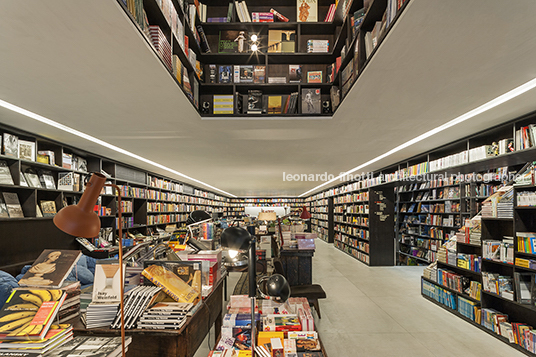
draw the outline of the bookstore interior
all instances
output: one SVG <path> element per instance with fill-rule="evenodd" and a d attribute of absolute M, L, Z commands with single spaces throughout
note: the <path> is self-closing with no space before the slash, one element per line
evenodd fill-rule
<path fill-rule="evenodd" d="M 273 0 L 270 4 L 257 0 L 100 0 L 80 2 L 56 0 L 39 2 L 0 2 L 0 45 L 0 356 L 158 356 L 295 357 L 423 355 L 536 356 L 536 49 L 534 1 L 463 0 Z M 442 350 L 413 336 L 441 323 L 454 326 Z M 413 282 L 396 293 L 381 279 Z M 384 305 L 396 298 L 397 311 Z M 371 332 L 386 324 L 376 339 Z M 406 326 L 419 318 L 415 331 Z"/>

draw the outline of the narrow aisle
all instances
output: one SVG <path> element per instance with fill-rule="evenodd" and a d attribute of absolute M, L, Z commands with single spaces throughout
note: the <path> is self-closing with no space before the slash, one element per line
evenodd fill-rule
<path fill-rule="evenodd" d="M 525 355 L 421 297 L 420 290 L 420 278 L 424 267 L 369 267 L 321 240 L 317 238 L 315 255 L 313 259 L 313 282 L 321 284 L 327 295 L 327 299 L 320 300 L 322 319 L 316 319 L 318 330 L 329 357 L 351 357 L 418 356 L 449 357 L 455 356 L 474 357 L 510 356 L 515 357 Z"/>

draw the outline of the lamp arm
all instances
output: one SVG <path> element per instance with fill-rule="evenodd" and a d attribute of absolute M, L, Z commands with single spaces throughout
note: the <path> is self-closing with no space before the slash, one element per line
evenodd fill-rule
<path fill-rule="evenodd" d="M 119 247 L 119 253 L 120 275 L 120 309 L 121 331 L 122 357 L 125 357 L 125 340 L 124 307 L 124 282 L 123 278 L 124 276 L 123 257 L 122 234 L 122 213 L 121 200 L 122 196 L 121 193 L 121 189 L 115 184 L 110 183 L 103 186 L 113 187 L 117 191 L 118 213 L 118 229 L 119 237 L 118 241 Z"/>

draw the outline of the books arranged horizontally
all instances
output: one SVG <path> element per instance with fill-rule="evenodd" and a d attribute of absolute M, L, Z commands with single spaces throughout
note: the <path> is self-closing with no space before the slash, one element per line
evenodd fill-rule
<path fill-rule="evenodd" d="M 44 357 L 59 357 L 82 356 L 107 357 L 116 357 L 121 356 L 122 352 L 121 337 L 88 337 L 78 336 L 73 339 L 65 343 L 44 355 Z M 132 341 L 132 336 L 125 336 L 125 348 L 127 348 Z"/>
<path fill-rule="evenodd" d="M 18 288 L 13 290 L 2 308 L 0 312 L 0 340 L 30 340 L 35 341 L 44 339 L 66 296 L 64 291 L 57 289 Z"/>
<path fill-rule="evenodd" d="M 80 281 L 65 281 L 62 285 L 61 290 L 65 291 L 66 297 L 58 312 L 57 318 L 60 324 L 65 323 L 74 318 L 80 316 L 81 290 L 81 285 Z"/>
<path fill-rule="evenodd" d="M 325 40 L 309 39 L 311 40 L 307 40 L 307 44 L 306 51 L 308 53 L 328 53 L 329 51 L 329 40 Z"/>
<path fill-rule="evenodd" d="M 186 322 L 187 315 L 194 305 L 191 303 L 167 302 L 160 302 L 145 311 L 137 324 L 138 328 L 155 329 L 180 329 Z"/>
<path fill-rule="evenodd" d="M 93 287 L 92 299 L 91 303 L 87 306 L 86 317 L 86 328 L 103 327 L 109 327 L 117 314 L 121 298 L 121 285 L 120 266 L 117 260 L 98 260 L 95 267 L 95 275 Z"/>
<path fill-rule="evenodd" d="M 73 336 L 73 327 L 69 324 L 54 324 L 50 328 L 43 338 L 44 339 L 30 341 L 26 340 L 0 340 L 0 356 L 40 356 L 52 350 L 56 347 L 61 345 L 68 341 L 72 340 Z"/>

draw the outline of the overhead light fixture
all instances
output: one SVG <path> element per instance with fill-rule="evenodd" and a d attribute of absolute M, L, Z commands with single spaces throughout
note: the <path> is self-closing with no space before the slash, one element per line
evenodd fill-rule
<path fill-rule="evenodd" d="M 18 113 L 30 118 L 51 126 L 72 134 L 97 144 L 133 158 L 156 167 L 204 186 L 212 190 L 217 191 L 229 196 L 236 198 L 237 196 L 234 195 L 222 190 L 170 168 L 121 148 L 72 128 L 22 108 L 0 99 L 0 106 Z"/>
<path fill-rule="evenodd" d="M 336 177 L 317 186 L 312 189 L 305 192 L 297 197 L 303 197 L 320 188 L 336 181 L 354 172 L 364 168 L 397 152 L 445 130 L 456 125 L 494 108 L 535 88 L 536 88 L 536 78 L 531 80 L 495 98 L 474 109 L 467 112 L 443 124 L 420 135 L 392 149 L 387 152 L 356 167 L 343 173 Z"/>

